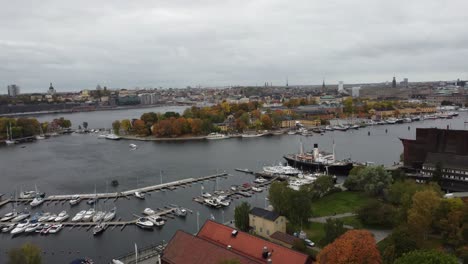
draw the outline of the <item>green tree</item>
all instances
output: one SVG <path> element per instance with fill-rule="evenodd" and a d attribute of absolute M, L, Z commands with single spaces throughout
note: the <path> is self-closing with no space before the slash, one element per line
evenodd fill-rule
<path fill-rule="evenodd" d="M 235 217 L 234 215 L 235 223 L 236 227 L 243 231 L 247 232 L 249 229 L 249 213 L 251 209 L 251 208 L 250 204 L 246 202 L 242 202 L 239 206 L 236 206 L 235 211 Z"/>
<path fill-rule="evenodd" d="M 337 238 L 344 234 L 347 230 L 348 229 L 344 228 L 344 224 L 342 220 L 338 219 L 336 219 L 328 218 L 324 226 L 325 233 L 325 237 L 320 241 L 321 246 L 325 246 L 331 243 Z"/>
<path fill-rule="evenodd" d="M 308 252 L 306 243 L 305 242 L 303 239 L 295 239 L 293 243 L 292 248 L 293 249 L 300 252 L 306 253 Z"/>
<path fill-rule="evenodd" d="M 426 239 L 427 235 L 430 230 L 433 220 L 433 216 L 435 212 L 439 206 L 441 199 L 439 194 L 434 191 L 430 190 L 423 191 L 417 192 L 413 195 L 412 201 L 413 199 L 412 205 L 408 212 L 408 226 L 412 232 L 414 236 L 419 242 Z"/>
<path fill-rule="evenodd" d="M 416 250 L 405 254 L 394 262 L 396 264 L 436 264 L 434 263 L 441 264 L 458 264 L 457 257 L 450 255 L 434 250 Z"/>
<path fill-rule="evenodd" d="M 121 127 L 125 132 L 129 132 L 131 127 L 131 123 L 130 120 L 126 119 L 125 119 L 121 121 Z"/>
<path fill-rule="evenodd" d="M 358 217 L 362 223 L 369 225 L 373 225 L 385 227 L 392 227 L 394 223 L 394 217 L 396 210 L 392 205 L 386 204 L 376 200 L 372 200 L 364 205 L 358 209 L 357 214 L 358 212 Z"/>
<path fill-rule="evenodd" d="M 436 182 L 437 184 L 441 185 L 442 175 L 443 177 L 442 168 L 443 167 L 441 162 L 437 162 L 435 166 L 435 169 L 432 176 L 432 181 Z"/>
<path fill-rule="evenodd" d="M 382 196 L 386 194 L 387 190 L 392 183 L 392 177 L 390 173 L 385 170 L 383 166 L 368 166 L 355 173 L 357 174 L 349 175 L 343 185 L 350 190 L 355 191 L 364 191 L 371 195 L 378 196 Z"/>
<path fill-rule="evenodd" d="M 41 253 L 41 249 L 35 245 L 30 243 L 26 243 L 20 248 L 16 248 L 9 251 L 9 258 L 8 263 L 11 264 L 41 264 L 42 262 Z"/>
<path fill-rule="evenodd" d="M 83 122 L 82 124 L 84 129 L 86 130 L 88 127 L 88 122 Z"/>
<path fill-rule="evenodd" d="M 287 183 L 285 182 L 273 182 L 270 187 L 269 189 L 269 193 L 268 198 L 270 203 L 273 207 L 275 211 L 281 215 L 285 215 L 288 210 L 290 205 L 289 202 L 289 194 L 292 190 L 291 189 L 287 187 Z"/>
<path fill-rule="evenodd" d="M 112 124 L 113 129 L 114 133 L 114 134 L 118 135 L 120 131 L 120 127 L 121 125 L 119 120 L 115 120 Z"/>

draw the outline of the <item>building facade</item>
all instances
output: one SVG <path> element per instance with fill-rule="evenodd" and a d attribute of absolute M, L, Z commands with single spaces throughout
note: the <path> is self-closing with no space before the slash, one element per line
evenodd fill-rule
<path fill-rule="evenodd" d="M 280 216 L 278 213 L 260 208 L 256 207 L 250 211 L 249 216 L 249 225 L 256 234 L 269 239 L 271 235 L 275 233 L 275 232 L 279 232 L 286 233 L 286 219 L 284 216 Z"/>
<path fill-rule="evenodd" d="M 10 84 L 12 85 L 8 85 L 7 88 L 8 92 L 8 96 L 13 97 L 15 97 L 19 95 L 20 93 L 20 88 L 19 86 L 15 84 Z"/>

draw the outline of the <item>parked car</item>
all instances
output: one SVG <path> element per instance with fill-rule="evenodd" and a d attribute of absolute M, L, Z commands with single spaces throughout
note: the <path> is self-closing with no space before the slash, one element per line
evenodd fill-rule
<path fill-rule="evenodd" d="M 304 240 L 307 245 L 307 246 L 312 247 L 316 246 L 314 245 L 316 244 L 309 239 L 304 239 Z"/>

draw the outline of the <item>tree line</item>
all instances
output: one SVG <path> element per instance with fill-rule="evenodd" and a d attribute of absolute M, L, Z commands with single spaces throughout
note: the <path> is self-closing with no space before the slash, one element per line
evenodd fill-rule
<path fill-rule="evenodd" d="M 7 139 L 7 136 L 10 132 L 10 128 L 11 126 L 11 135 L 10 135 L 13 139 L 16 138 L 28 137 L 40 134 L 41 128 L 44 134 L 48 131 L 55 131 L 66 128 L 70 128 L 72 124 L 71 121 L 62 117 L 55 119 L 51 122 L 45 122 L 41 123 L 35 118 L 19 117 L 21 118 L 12 118 L 0 117 L 0 139 Z"/>

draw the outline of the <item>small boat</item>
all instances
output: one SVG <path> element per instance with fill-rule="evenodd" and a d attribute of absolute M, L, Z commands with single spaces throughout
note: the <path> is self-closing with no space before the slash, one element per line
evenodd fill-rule
<path fill-rule="evenodd" d="M 254 172 L 248 169 L 236 168 L 235 171 L 243 172 L 244 173 L 253 174 Z"/>
<path fill-rule="evenodd" d="M 7 224 L 0 230 L 4 233 L 5 233 L 9 232 L 15 228 L 16 224 L 12 223 L 11 224 Z"/>
<path fill-rule="evenodd" d="M 154 223 L 149 220 L 149 219 L 145 217 L 142 217 L 138 219 L 136 223 L 137 226 L 144 229 L 149 229 L 153 228 L 154 224 Z"/>
<path fill-rule="evenodd" d="M 6 222 L 16 217 L 19 214 L 15 211 L 17 210 L 13 210 L 13 211 L 4 215 L 0 220 L 0 222 Z"/>
<path fill-rule="evenodd" d="M 118 136 L 114 134 L 109 134 L 105 136 L 105 139 L 114 140 L 118 140 L 122 139 Z"/>
<path fill-rule="evenodd" d="M 181 217 L 185 217 L 187 214 L 187 210 L 183 208 L 177 207 L 179 208 L 175 208 L 174 210 L 174 214 L 177 216 Z"/>
<path fill-rule="evenodd" d="M 107 136 L 107 134 L 100 134 L 99 136 L 98 134 L 98 139 L 105 139 Z"/>
<path fill-rule="evenodd" d="M 352 125 L 348 128 L 351 129 L 355 129 L 356 130 L 360 128 L 359 125 L 354 124 L 356 125 Z"/>
<path fill-rule="evenodd" d="M 19 213 L 17 216 L 10 220 L 12 222 L 19 222 L 29 217 L 30 215 L 31 214 L 27 211 L 26 211 Z"/>
<path fill-rule="evenodd" d="M 53 234 L 57 233 L 62 229 L 63 225 L 61 224 L 55 224 L 57 225 L 52 225 L 48 231 L 48 233 Z"/>
<path fill-rule="evenodd" d="M 165 223 L 164 219 L 162 217 L 155 215 L 157 216 L 152 216 L 148 217 L 149 222 L 150 221 L 156 226 L 160 227 L 164 225 Z"/>
<path fill-rule="evenodd" d="M 85 210 L 83 210 L 79 212 L 70 220 L 73 222 L 77 222 L 82 220 L 87 211 Z"/>
<path fill-rule="evenodd" d="M 143 214 L 148 215 L 148 216 L 151 215 L 155 214 L 156 212 L 150 208 L 146 208 L 143 210 Z"/>
<path fill-rule="evenodd" d="M 31 224 L 26 228 L 24 232 L 26 233 L 30 233 L 34 232 L 39 229 L 42 229 L 42 223 L 35 223 Z"/>
<path fill-rule="evenodd" d="M 207 137 L 206 135 L 206 139 L 210 140 L 227 139 L 231 137 L 228 136 L 223 134 L 217 133 L 210 133 Z"/>
<path fill-rule="evenodd" d="M 136 148 L 139 147 L 135 144 L 129 144 L 129 148 L 132 150 L 138 149 Z"/>
<path fill-rule="evenodd" d="M 216 202 L 220 205 L 225 207 L 229 206 L 231 201 L 229 199 L 218 197 L 216 200 Z"/>
<path fill-rule="evenodd" d="M 49 212 L 45 212 L 47 213 L 43 213 L 38 219 L 38 222 L 44 222 L 48 221 L 48 220 L 51 215 Z"/>
<path fill-rule="evenodd" d="M 116 215 L 116 207 L 114 207 L 114 208 L 110 210 L 110 211 L 106 213 L 103 219 L 104 222 L 106 222 L 110 221 L 114 219 Z"/>
<path fill-rule="evenodd" d="M 76 195 L 74 195 L 69 201 L 70 205 L 76 205 L 83 199 L 80 196 Z"/>
<path fill-rule="evenodd" d="M 144 193 L 142 193 L 137 191 L 134 193 L 135 197 L 136 197 L 143 200 L 144 198 L 145 200 L 145 196 Z"/>
<path fill-rule="evenodd" d="M 35 197 L 30 204 L 32 206 L 30 207 L 35 207 L 41 205 L 45 200 L 45 199 L 39 196 L 37 197 Z"/>
<path fill-rule="evenodd" d="M 97 198 L 92 198 L 88 200 L 87 199 L 87 204 L 92 205 L 96 203 L 97 202 Z"/>
<path fill-rule="evenodd" d="M 264 190 L 260 187 L 253 186 L 252 189 L 253 191 L 257 192 L 261 192 Z"/>
<path fill-rule="evenodd" d="M 238 190 L 238 186 L 234 185 L 230 187 L 231 190 L 235 192 L 236 191 Z"/>
<path fill-rule="evenodd" d="M 260 133 L 256 133 L 252 134 L 242 134 L 241 137 L 244 138 L 251 138 L 264 136 L 266 134 Z"/>
<path fill-rule="evenodd" d="M 45 224 L 41 230 L 40 229 L 40 234 L 43 235 L 48 234 L 50 229 L 51 229 L 52 225 L 48 224 Z"/>
<path fill-rule="evenodd" d="M 244 191 L 240 191 L 237 193 L 245 197 L 250 197 L 253 195 L 251 193 Z"/>
<path fill-rule="evenodd" d="M 267 180 L 261 177 L 257 178 L 254 180 L 254 183 L 263 183 L 267 182 Z"/>
<path fill-rule="evenodd" d="M 34 191 L 22 191 L 19 196 L 21 199 L 25 199 L 32 198 L 36 196 L 36 192 Z"/>
<path fill-rule="evenodd" d="M 103 219 L 106 214 L 106 212 L 101 211 L 97 211 L 92 218 L 92 221 L 95 222 L 99 222 Z"/>
<path fill-rule="evenodd" d="M 214 207 L 218 207 L 219 205 L 219 203 L 214 199 L 205 199 L 204 202 L 208 205 Z"/>
<path fill-rule="evenodd" d="M 56 218 L 53 220 L 56 222 L 61 222 L 69 218 L 69 216 L 66 211 L 61 211 L 63 212 L 60 212 Z"/>
<path fill-rule="evenodd" d="M 288 131 L 287 134 L 290 135 L 295 135 L 296 133 L 296 131 Z"/>
<path fill-rule="evenodd" d="M 24 232 L 29 225 L 30 224 L 28 220 L 21 222 L 17 224 L 15 228 L 9 232 L 13 235 L 19 234 L 23 232 Z"/>
<path fill-rule="evenodd" d="M 202 195 L 202 197 L 206 198 L 210 198 L 213 196 L 211 194 L 207 192 L 203 192 Z"/>
<path fill-rule="evenodd" d="M 93 216 L 94 216 L 95 212 L 94 208 L 90 208 L 92 209 L 87 210 L 82 219 L 84 221 L 88 221 L 92 220 Z"/>
<path fill-rule="evenodd" d="M 107 227 L 108 226 L 104 223 L 100 223 L 95 226 L 94 225 L 93 231 L 93 235 L 95 236 L 102 233 Z"/>
<path fill-rule="evenodd" d="M 54 222 L 58 215 L 56 214 L 51 214 L 47 220 L 47 222 Z"/>
<path fill-rule="evenodd" d="M 327 131 L 333 131 L 334 129 L 332 126 L 328 125 L 325 127 L 326 132 Z"/>

